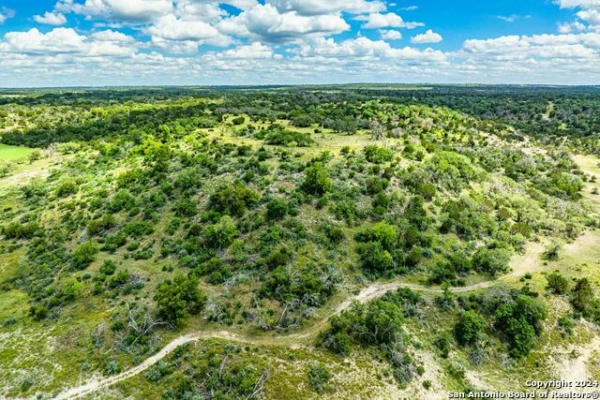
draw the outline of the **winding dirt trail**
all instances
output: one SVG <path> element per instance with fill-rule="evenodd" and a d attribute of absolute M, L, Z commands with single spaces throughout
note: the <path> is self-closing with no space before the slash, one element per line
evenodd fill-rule
<path fill-rule="evenodd" d="M 93 380 L 83 385 L 69 389 L 56 396 L 55 400 L 77 399 L 116 384 L 143 372 L 160 360 L 166 357 L 181 345 L 208 339 L 222 339 L 255 345 L 298 346 L 299 341 L 306 341 L 317 336 L 320 331 L 326 326 L 330 317 L 338 314 L 347 309 L 356 301 L 364 303 L 382 296 L 389 291 L 393 291 L 402 288 L 408 288 L 412 290 L 432 294 L 440 294 L 444 291 L 440 288 L 421 285 L 398 280 L 391 282 L 376 282 L 362 289 L 358 294 L 343 301 L 328 315 L 324 316 L 320 321 L 302 331 L 278 336 L 254 336 L 234 333 L 226 331 L 204 331 L 181 336 L 170 342 L 157 353 L 150 357 L 140 364 L 128 370 L 116 375 L 102 379 Z M 520 276 L 528 272 L 535 272 L 542 268 L 540 256 L 544 249 L 543 244 L 537 243 L 531 243 L 524 255 L 515 255 L 511 261 L 512 272 L 498 279 L 483 282 L 468 286 L 451 289 L 455 293 L 462 293 L 490 288 L 500 283 L 504 280 Z M 562 369 L 564 378 L 581 378 L 588 375 L 586 363 L 593 353 L 600 345 L 600 339 L 595 338 L 593 345 L 585 347 L 580 357 L 565 364 Z M 600 173 L 590 166 L 595 165 L 589 157 L 574 156 L 575 160 L 586 173 L 600 176 Z M 570 246 L 580 250 L 579 241 L 585 247 L 587 235 L 582 235 Z"/>
<path fill-rule="evenodd" d="M 439 288 L 397 281 L 384 283 L 377 282 L 365 288 L 358 294 L 340 303 L 331 314 L 324 318 L 318 323 L 301 332 L 288 334 L 277 337 L 263 336 L 265 337 L 238 334 L 225 331 L 205 331 L 178 337 L 169 343 L 158 352 L 140 364 L 128 370 L 116 375 L 102 379 L 91 381 L 81 386 L 75 387 L 63 392 L 54 398 L 57 400 L 76 399 L 111 386 L 143 372 L 162 359 L 166 357 L 178 347 L 188 343 L 209 339 L 221 339 L 255 345 L 277 345 L 281 346 L 298 345 L 298 341 L 314 338 L 328 322 L 329 317 L 336 315 L 347 309 L 356 301 L 363 303 L 381 297 L 387 292 L 403 288 L 440 295 L 443 291 Z M 457 288 L 454 292 L 464 292 L 482 289 L 493 286 L 498 281 L 486 281 L 472 286 Z"/>
<path fill-rule="evenodd" d="M 444 291 L 438 287 L 432 287 L 400 281 L 393 282 L 376 282 L 362 290 L 356 295 L 340 303 L 335 310 L 315 324 L 300 332 L 287 334 L 276 337 L 268 336 L 254 336 L 238 334 L 225 331 L 205 331 L 178 337 L 169 343 L 158 352 L 140 364 L 119 374 L 104 379 L 94 380 L 82 385 L 63 392 L 53 399 L 58 400 L 76 399 L 111 386 L 141 373 L 148 369 L 160 360 L 166 357 L 178 347 L 188 343 L 211 339 L 221 339 L 255 345 L 288 346 L 298 346 L 298 341 L 306 341 L 311 338 L 315 338 L 327 323 L 330 317 L 338 314 L 347 309 L 356 301 L 363 303 L 381 297 L 388 292 L 402 288 L 406 288 L 416 291 L 434 294 L 440 294 Z M 497 279 L 459 288 L 452 288 L 453 292 L 466 292 L 484 289 L 499 283 Z"/>

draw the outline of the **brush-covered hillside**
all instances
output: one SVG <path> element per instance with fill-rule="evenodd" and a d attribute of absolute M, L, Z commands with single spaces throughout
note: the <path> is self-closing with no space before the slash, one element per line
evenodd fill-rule
<path fill-rule="evenodd" d="M 596 354 L 599 345 L 600 299 L 597 295 L 600 251 L 599 215 L 600 92 L 591 88 L 432 87 L 419 88 L 355 85 L 336 87 L 270 88 L 184 88 L 17 91 L 0 91 L 0 398 L 177 399 L 446 399 L 449 392 L 465 393 L 478 390 L 524 390 L 525 379 L 591 380 L 600 377 Z"/>

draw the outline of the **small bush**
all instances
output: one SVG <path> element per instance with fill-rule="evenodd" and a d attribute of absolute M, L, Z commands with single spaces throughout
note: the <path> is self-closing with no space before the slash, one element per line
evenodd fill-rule
<path fill-rule="evenodd" d="M 322 363 L 317 364 L 313 365 L 309 368 L 308 374 L 309 382 L 313 389 L 318 393 L 322 393 L 327 389 L 327 385 L 331 378 L 332 374 L 330 370 L 327 366 Z"/>
<path fill-rule="evenodd" d="M 462 345 L 474 344 L 479 338 L 486 325 L 485 319 L 474 311 L 470 310 L 463 313 L 460 317 L 459 321 L 456 326 L 454 331 L 458 342 Z"/>
<path fill-rule="evenodd" d="M 568 291 L 569 287 L 569 281 L 563 276 L 559 272 L 555 272 L 548 275 L 547 278 L 548 284 L 548 288 L 554 293 L 560 295 L 564 294 Z"/>

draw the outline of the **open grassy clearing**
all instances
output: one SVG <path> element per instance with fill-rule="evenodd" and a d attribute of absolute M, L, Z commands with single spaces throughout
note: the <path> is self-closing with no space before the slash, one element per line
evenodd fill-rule
<path fill-rule="evenodd" d="M 20 147 L 4 145 L 5 144 L 0 144 L 0 161 L 17 161 L 26 159 L 29 154 L 33 151 L 32 149 Z"/>

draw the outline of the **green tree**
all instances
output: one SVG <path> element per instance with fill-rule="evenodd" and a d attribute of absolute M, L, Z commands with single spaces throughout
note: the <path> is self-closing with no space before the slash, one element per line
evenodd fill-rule
<path fill-rule="evenodd" d="M 485 329 L 486 323 L 485 319 L 474 311 L 472 309 L 461 314 L 460 318 L 454 330 L 456 339 L 462 346 L 473 344 L 480 338 L 481 332 Z"/>
<path fill-rule="evenodd" d="M 331 186 L 332 186 L 329 173 L 321 162 L 316 162 L 310 167 L 306 170 L 305 175 L 305 179 L 302 185 L 302 188 L 306 193 L 318 195 L 322 195 L 327 192 L 331 190 Z"/>
<path fill-rule="evenodd" d="M 204 236 L 206 245 L 211 248 L 220 249 L 228 247 L 238 235 L 238 231 L 234 222 L 230 216 L 223 216 L 216 225 L 210 225 L 205 229 Z"/>
<path fill-rule="evenodd" d="M 209 201 L 209 207 L 213 210 L 233 216 L 242 216 L 249 207 L 253 207 L 258 203 L 260 196 L 255 192 L 242 183 L 238 182 L 233 184 L 226 183 L 219 186 L 217 188 L 210 196 Z"/>
<path fill-rule="evenodd" d="M 206 303 L 206 297 L 198 288 L 198 280 L 194 278 L 187 278 L 182 275 L 177 275 L 173 281 L 168 280 L 160 284 L 158 288 L 155 297 L 158 307 L 158 315 L 166 320 L 176 327 L 182 326 L 185 320 L 186 312 L 190 314 L 196 314 L 200 312 Z"/>
<path fill-rule="evenodd" d="M 490 248 L 481 247 L 476 252 L 473 258 L 473 263 L 474 267 L 477 271 L 487 273 L 495 277 L 498 274 L 507 272 L 509 268 L 510 254 L 508 250 L 500 248 L 488 249 Z"/>

